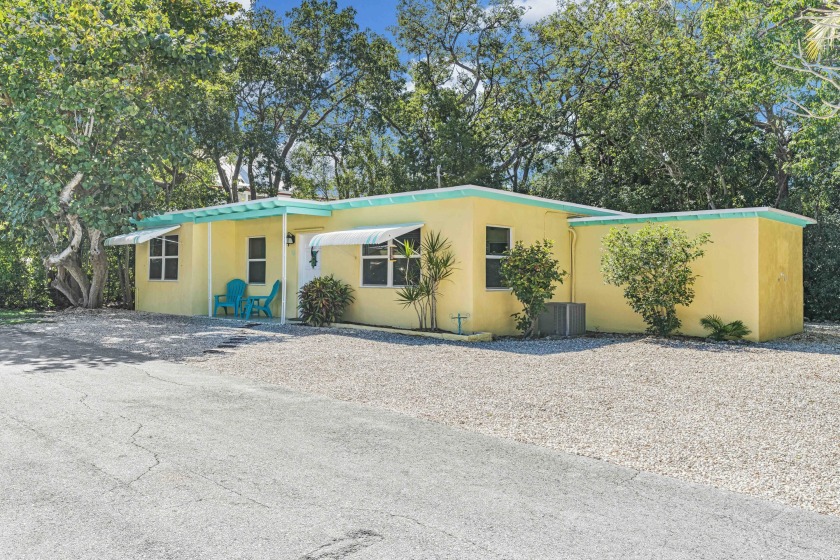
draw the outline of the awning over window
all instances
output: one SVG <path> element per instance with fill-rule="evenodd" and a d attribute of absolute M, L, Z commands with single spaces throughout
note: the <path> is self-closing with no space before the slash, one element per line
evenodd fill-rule
<path fill-rule="evenodd" d="M 379 244 L 398 237 L 423 226 L 423 223 L 402 224 L 379 226 L 366 226 L 347 230 L 324 233 L 314 236 L 310 243 L 310 247 L 315 247 L 331 245 L 354 245 Z"/>
<path fill-rule="evenodd" d="M 105 246 L 131 245 L 140 244 L 178 229 L 181 225 L 176 225 L 168 227 L 152 229 L 142 230 L 109 238 L 105 240 Z"/>

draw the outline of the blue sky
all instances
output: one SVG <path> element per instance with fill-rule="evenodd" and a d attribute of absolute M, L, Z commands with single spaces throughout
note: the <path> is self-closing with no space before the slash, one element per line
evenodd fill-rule
<path fill-rule="evenodd" d="M 337 0 L 341 8 L 351 6 L 357 10 L 357 21 L 362 28 L 368 28 L 380 34 L 387 34 L 387 27 L 394 25 L 396 21 L 396 0 L 369 0 L 359 1 Z M 270 8 L 280 13 L 284 13 L 299 4 L 299 1 L 285 0 L 257 0 L 256 5 Z"/>
<path fill-rule="evenodd" d="M 349 6 L 355 7 L 357 14 L 357 21 L 362 28 L 368 28 L 378 33 L 390 36 L 387 31 L 388 27 L 395 25 L 396 21 L 396 10 L 397 0 L 338 0 L 339 6 L 343 8 Z M 526 8 L 526 13 L 523 18 L 528 24 L 556 10 L 557 0 L 515 0 L 515 3 Z M 270 8 L 280 13 L 284 13 L 293 7 L 299 4 L 299 0 L 256 0 L 256 5 Z M 241 0 L 244 5 L 248 0 Z"/>

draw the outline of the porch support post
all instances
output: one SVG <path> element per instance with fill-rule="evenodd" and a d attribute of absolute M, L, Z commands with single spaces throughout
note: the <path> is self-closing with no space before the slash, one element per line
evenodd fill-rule
<path fill-rule="evenodd" d="M 282 287 L 281 304 L 281 309 L 280 313 L 281 317 L 281 325 L 286 325 L 286 315 L 287 293 L 288 288 L 287 281 L 287 259 L 288 249 L 287 236 L 288 232 L 287 213 L 284 211 L 282 215 L 282 245 L 283 249 L 282 254 L 282 278 L 281 283 Z"/>
<path fill-rule="evenodd" d="M 212 222 L 207 222 L 207 273 L 208 313 L 208 317 L 212 317 L 213 313 L 213 294 L 212 265 Z"/>

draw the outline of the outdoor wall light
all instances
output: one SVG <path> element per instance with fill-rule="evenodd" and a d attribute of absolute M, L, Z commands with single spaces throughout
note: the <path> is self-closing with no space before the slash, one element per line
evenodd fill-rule
<path fill-rule="evenodd" d="M 293 245 L 295 242 L 295 236 L 293 233 L 289 232 L 288 234 L 287 232 L 286 239 L 287 245 Z"/>

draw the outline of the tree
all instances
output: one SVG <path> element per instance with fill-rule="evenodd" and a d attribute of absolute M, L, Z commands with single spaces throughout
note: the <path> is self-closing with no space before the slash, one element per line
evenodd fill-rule
<path fill-rule="evenodd" d="M 397 40 L 412 59 L 410 68 L 412 90 L 406 92 L 387 117 L 398 139 L 407 177 L 413 189 L 471 183 L 508 188 L 516 192 L 527 192 L 532 176 L 541 169 L 546 158 L 560 149 L 555 119 L 561 114 L 555 108 L 563 97 L 563 88 L 556 87 L 557 79 L 564 72 L 547 73 L 544 63 L 549 51 L 535 49 L 520 19 L 524 9 L 512 0 L 498 0 L 486 4 L 477 0 L 402 0 L 398 6 Z"/>
<path fill-rule="evenodd" d="M 372 33 L 359 30 L 353 8 L 339 9 L 335 0 L 305 0 L 282 17 L 265 7 L 249 11 L 241 22 L 244 29 L 235 45 L 225 80 L 210 99 L 207 108 L 197 115 L 199 135 L 205 153 L 216 165 L 232 202 L 237 198 L 236 182 L 242 169 L 246 169 L 253 196 L 258 188 L 271 196 L 292 185 L 291 157 L 296 147 L 330 139 L 347 124 L 368 119 L 376 107 L 402 86 L 395 72 L 400 68 L 396 51 L 388 41 Z M 231 174 L 224 170 L 224 161 L 229 161 L 233 169 Z"/>
<path fill-rule="evenodd" d="M 103 3 L 80 0 L 29 0 L 4 3 L 0 13 L 0 198 L 3 217 L 15 231 L 28 231 L 27 239 L 33 244 L 45 239 L 31 232 L 43 231 L 50 248 L 43 265 L 56 271 L 52 285 L 74 306 L 97 307 L 102 304 L 108 269 L 104 237 L 124 227 L 133 209 L 154 193 L 156 187 L 150 172 L 155 162 L 179 152 L 184 123 L 165 117 L 173 114 L 194 84 L 209 76 L 215 67 L 219 52 L 210 42 L 208 28 L 223 23 L 225 14 L 234 13 L 235 5 L 209 0 L 198 2 L 138 2 Z"/>
<path fill-rule="evenodd" d="M 660 336 L 668 336 L 682 326 L 676 310 L 677 305 L 687 306 L 694 300 L 693 286 L 697 277 L 691 269 L 691 263 L 704 255 L 703 245 L 709 243 L 709 234 L 702 234 L 692 239 L 681 229 L 649 223 L 633 233 L 626 227 L 612 228 L 603 241 L 603 253 L 601 261 L 601 270 L 604 280 L 609 284 L 624 288 L 624 295 L 633 310 L 641 315 L 648 326 L 648 332 Z"/>
<path fill-rule="evenodd" d="M 559 261 L 553 257 L 553 242 L 548 239 L 526 247 L 521 241 L 516 242 L 515 246 L 506 253 L 501 265 L 501 276 L 506 286 L 510 287 L 513 294 L 523 306 L 522 312 L 513 314 L 518 329 L 522 331 L 525 338 L 539 337 L 539 316 L 546 308 L 546 304 L 553 296 L 557 283 L 561 284 L 567 273 L 559 269 Z"/>

